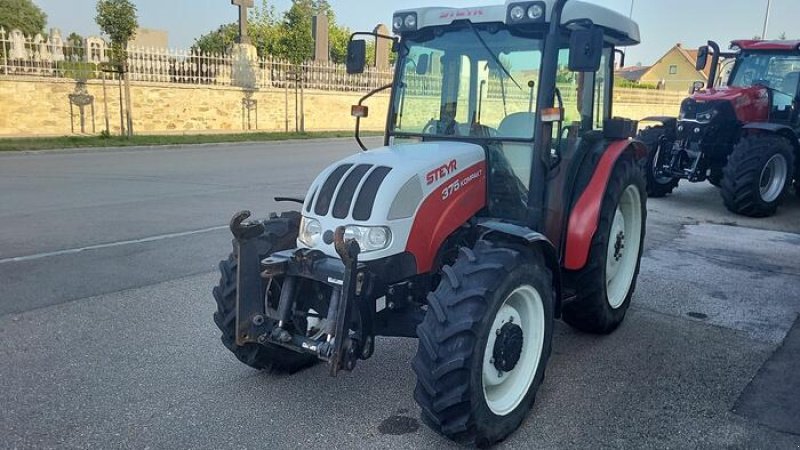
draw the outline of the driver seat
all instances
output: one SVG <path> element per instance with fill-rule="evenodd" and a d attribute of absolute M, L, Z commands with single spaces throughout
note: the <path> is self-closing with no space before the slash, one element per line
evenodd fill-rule
<path fill-rule="evenodd" d="M 791 95 L 793 99 L 797 96 L 798 92 L 798 85 L 800 82 L 800 71 L 798 72 L 793 72 L 787 73 L 782 82 L 781 90 L 786 93 Z"/>
<path fill-rule="evenodd" d="M 502 152 L 508 161 L 514 173 L 527 188 L 530 180 L 531 168 L 533 152 L 531 145 L 526 144 L 508 143 L 503 143 Z M 509 115 L 504 118 L 499 125 L 498 130 L 498 136 L 505 138 L 510 138 L 529 139 L 533 137 L 535 121 L 535 114 L 530 112 L 517 112 Z"/>
<path fill-rule="evenodd" d="M 503 137 L 528 139 L 533 137 L 535 118 L 535 114 L 531 112 L 516 112 L 505 117 L 501 122 L 498 128 L 498 134 Z"/>

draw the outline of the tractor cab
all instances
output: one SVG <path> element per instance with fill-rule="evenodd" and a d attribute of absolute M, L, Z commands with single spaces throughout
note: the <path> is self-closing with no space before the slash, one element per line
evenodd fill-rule
<path fill-rule="evenodd" d="M 386 145 L 441 141 L 474 143 L 485 150 L 491 170 L 489 215 L 528 224 L 545 222 L 547 201 L 542 192 L 545 175 L 573 156 L 583 136 L 593 133 L 625 138 L 636 128 L 631 121 L 611 121 L 613 80 L 616 47 L 634 45 L 639 42 L 638 25 L 623 16 L 597 5 L 576 1 L 566 2 L 560 20 L 563 25 L 556 34 L 550 35 L 555 1 L 510 1 L 503 5 L 457 9 L 451 8 L 422 8 L 397 12 L 393 19 L 394 43 L 397 59 L 387 123 Z M 364 60 L 357 52 L 351 52 L 351 73 L 363 70 Z M 351 48 L 365 47 L 355 38 Z"/>

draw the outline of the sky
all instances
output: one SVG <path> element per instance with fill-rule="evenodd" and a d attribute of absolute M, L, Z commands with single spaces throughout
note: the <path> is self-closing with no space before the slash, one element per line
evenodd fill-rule
<path fill-rule="evenodd" d="M 710 39 L 719 42 L 724 49 L 732 39 L 752 38 L 762 32 L 767 0 L 585 0 L 628 14 L 634 1 L 633 17 L 640 25 L 643 43 L 628 50 L 627 64 L 652 64 L 670 48 L 679 42 L 690 48 L 698 47 Z M 169 30 L 170 47 L 184 48 L 191 46 L 195 38 L 224 24 L 238 19 L 238 9 L 230 4 L 230 0 L 132 0 L 138 7 L 140 27 Z M 337 15 L 337 21 L 356 31 L 372 30 L 377 23 L 390 24 L 393 10 L 427 6 L 447 6 L 464 7 L 491 4 L 501 4 L 503 0 L 406 0 L 401 2 L 384 0 L 329 0 Z M 96 0 L 32 0 L 48 14 L 48 27 L 57 27 L 66 35 L 74 31 L 83 35 L 100 34 L 94 20 Z M 768 38 L 776 38 L 784 31 L 791 37 L 800 39 L 800 31 L 795 27 L 800 13 L 800 0 L 773 0 Z M 280 13 L 291 4 L 291 0 L 270 0 Z"/>

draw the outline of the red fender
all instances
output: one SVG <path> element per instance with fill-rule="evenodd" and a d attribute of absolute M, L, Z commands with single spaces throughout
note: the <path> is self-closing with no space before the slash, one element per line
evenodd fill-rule
<path fill-rule="evenodd" d="M 569 270 L 579 270 L 585 267 L 588 260 L 592 240 L 597 230 L 602 201 L 615 164 L 621 155 L 632 147 L 637 160 L 645 156 L 647 150 L 637 143 L 630 140 L 619 140 L 610 143 L 600 160 L 588 185 L 575 205 L 569 219 L 566 242 L 565 268 Z"/>
<path fill-rule="evenodd" d="M 457 174 L 441 184 L 425 199 L 416 214 L 409 237 L 406 250 L 415 256 L 418 274 L 427 273 L 432 269 L 436 255 L 444 241 L 457 229 L 465 223 L 486 205 L 486 163 L 482 161 Z"/>

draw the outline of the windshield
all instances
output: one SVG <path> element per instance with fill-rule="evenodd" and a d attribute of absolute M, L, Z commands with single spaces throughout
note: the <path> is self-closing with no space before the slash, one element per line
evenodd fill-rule
<path fill-rule="evenodd" d="M 757 52 L 759 53 L 744 53 L 739 57 L 730 82 L 730 86 L 737 87 L 746 87 L 758 84 L 768 87 L 773 90 L 793 98 L 797 95 L 800 81 L 800 54 Z"/>
<path fill-rule="evenodd" d="M 405 55 L 400 62 L 399 83 L 394 96 L 392 127 L 393 133 L 429 136 L 457 136 L 529 139 L 533 138 L 535 97 L 542 57 L 543 40 L 540 34 L 530 37 L 513 36 L 507 29 L 465 26 L 458 29 L 441 32 L 426 31 L 413 38 L 404 40 L 401 54 Z"/>

